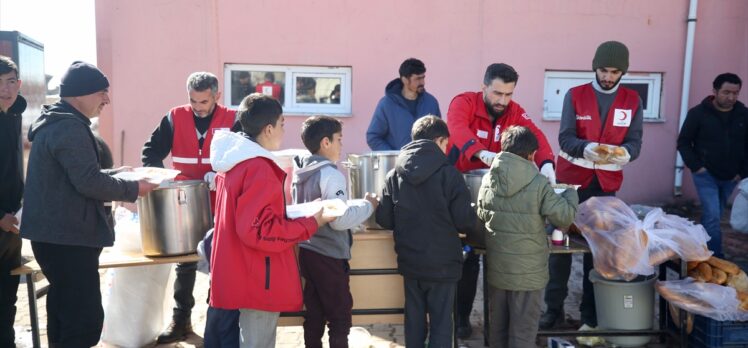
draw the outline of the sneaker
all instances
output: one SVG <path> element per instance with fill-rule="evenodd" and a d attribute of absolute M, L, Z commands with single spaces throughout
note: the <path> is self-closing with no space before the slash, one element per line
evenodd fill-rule
<path fill-rule="evenodd" d="M 549 330 L 565 322 L 565 317 L 563 311 L 559 314 L 552 312 L 546 312 L 542 314 L 539 323 L 539 330 Z"/>
<path fill-rule="evenodd" d="M 172 321 L 166 330 L 165 330 L 158 336 L 157 341 L 158 344 L 171 343 L 183 340 L 190 334 L 194 332 L 193 331 L 190 320 L 172 320 Z"/>

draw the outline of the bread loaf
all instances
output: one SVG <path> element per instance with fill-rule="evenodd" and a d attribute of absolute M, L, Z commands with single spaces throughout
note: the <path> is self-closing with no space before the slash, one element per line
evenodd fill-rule
<path fill-rule="evenodd" d="M 741 292 L 748 292 L 748 275 L 744 271 L 740 271 L 737 275 L 728 274 L 728 278 L 726 284 L 726 285 L 731 287 Z"/>
<path fill-rule="evenodd" d="M 687 271 L 691 271 L 697 267 L 699 263 L 703 262 L 701 261 L 688 261 L 687 264 Z"/>
<path fill-rule="evenodd" d="M 676 257 L 677 254 L 671 249 L 660 249 L 650 253 L 649 258 L 649 265 L 656 266 L 661 264 Z"/>
<path fill-rule="evenodd" d="M 713 276 L 712 271 L 712 269 L 709 264 L 705 263 L 700 263 L 697 267 L 698 272 L 700 273 L 704 282 L 710 282 Z"/>
<path fill-rule="evenodd" d="M 739 307 L 741 310 L 748 311 L 748 292 L 738 291 L 737 294 L 738 300 L 742 303 L 740 303 Z"/>
<path fill-rule="evenodd" d="M 706 261 L 712 266 L 718 268 L 724 271 L 728 274 L 737 275 L 741 271 L 739 267 L 735 264 L 731 262 L 712 256 Z"/>
<path fill-rule="evenodd" d="M 712 268 L 712 277 L 711 282 L 716 284 L 723 285 L 726 283 L 727 279 L 727 275 L 725 272 L 718 268 Z"/>

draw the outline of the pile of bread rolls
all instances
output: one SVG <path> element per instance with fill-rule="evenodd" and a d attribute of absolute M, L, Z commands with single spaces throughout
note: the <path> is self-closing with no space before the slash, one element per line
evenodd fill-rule
<path fill-rule="evenodd" d="M 735 263 L 712 256 L 707 261 L 689 261 L 687 264 L 688 275 L 698 281 L 708 283 L 712 283 L 732 287 L 736 290 L 738 299 L 740 300 L 740 309 L 748 311 L 748 276 Z"/>

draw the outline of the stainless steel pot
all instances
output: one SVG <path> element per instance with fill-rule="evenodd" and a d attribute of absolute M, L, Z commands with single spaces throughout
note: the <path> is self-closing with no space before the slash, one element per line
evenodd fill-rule
<path fill-rule="evenodd" d="M 477 204 L 478 196 L 483 176 L 488 173 L 489 169 L 476 169 L 467 172 L 463 174 L 466 183 L 471 194 L 471 199 L 473 203 Z"/>
<path fill-rule="evenodd" d="M 470 192 L 471 196 L 471 200 L 475 205 L 477 210 L 478 197 L 483 177 L 489 172 L 489 169 L 476 169 L 464 173 L 463 176 Z M 473 231 L 467 233 L 466 242 L 476 248 L 485 248 L 485 237 L 486 231 L 484 222 L 479 219 Z"/>
<path fill-rule="evenodd" d="M 400 151 L 376 151 L 364 154 L 349 154 L 346 162 L 340 163 L 348 169 L 349 193 L 350 197 L 360 199 L 368 192 L 374 193 L 380 196 L 385 186 L 386 174 L 395 167 L 395 163 Z M 374 214 L 364 222 L 365 226 L 372 229 L 383 229 L 376 223 Z"/>
<path fill-rule="evenodd" d="M 187 254 L 195 252 L 198 244 L 208 230 L 212 227 L 213 221 L 211 216 L 209 192 L 207 185 L 204 181 L 196 180 L 170 182 L 167 187 L 156 189 L 138 200 L 138 208 L 143 252 L 147 256 L 161 256 Z"/>

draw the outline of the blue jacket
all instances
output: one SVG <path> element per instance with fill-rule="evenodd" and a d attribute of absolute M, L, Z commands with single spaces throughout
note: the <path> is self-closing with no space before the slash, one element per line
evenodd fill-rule
<path fill-rule="evenodd" d="M 398 150 L 403 146 L 411 141 L 411 129 L 413 124 L 418 118 L 430 114 L 441 117 L 437 100 L 427 92 L 420 94 L 417 99 L 416 115 L 411 114 L 401 93 L 403 85 L 399 77 L 388 83 L 385 89 L 385 96 L 381 98 L 377 105 L 367 132 L 367 143 L 373 151 Z"/>

